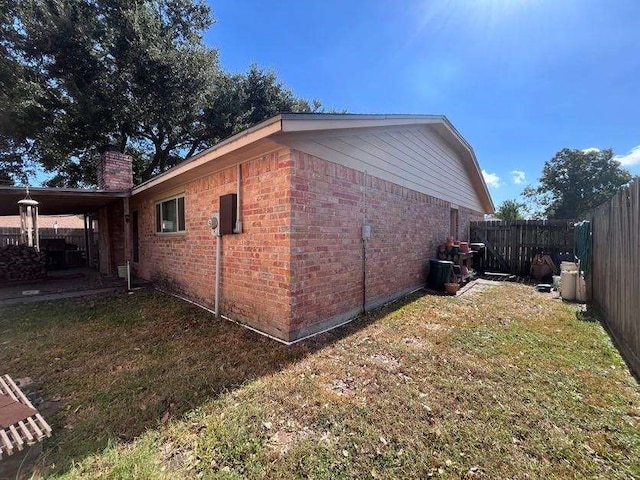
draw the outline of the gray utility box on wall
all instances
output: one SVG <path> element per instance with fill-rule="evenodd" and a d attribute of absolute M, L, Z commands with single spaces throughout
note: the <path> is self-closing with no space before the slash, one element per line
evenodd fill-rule
<path fill-rule="evenodd" d="M 227 194 L 219 197 L 219 203 L 220 225 L 219 230 L 221 235 L 233 234 L 237 218 L 237 194 Z"/>

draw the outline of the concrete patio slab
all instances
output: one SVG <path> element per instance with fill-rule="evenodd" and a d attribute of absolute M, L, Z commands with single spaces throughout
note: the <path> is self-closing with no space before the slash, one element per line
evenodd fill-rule
<path fill-rule="evenodd" d="M 122 291 L 126 289 L 126 280 L 113 276 L 107 276 L 88 268 L 76 268 L 62 271 L 49 272 L 47 278 L 35 281 L 21 282 L 10 282 L 0 283 L 0 304 L 27 303 L 105 293 L 116 291 Z"/>

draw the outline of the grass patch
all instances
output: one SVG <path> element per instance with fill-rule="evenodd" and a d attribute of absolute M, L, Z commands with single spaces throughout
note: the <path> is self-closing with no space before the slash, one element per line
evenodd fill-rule
<path fill-rule="evenodd" d="M 45 399 L 59 399 L 62 407 L 52 419 L 55 437 L 47 443 L 39 468 L 42 474 L 67 478 L 352 478 L 640 478 L 640 389 L 599 323 L 578 320 L 575 307 L 555 301 L 519 284 L 475 289 L 461 298 L 417 296 L 345 327 L 293 347 L 284 347 L 232 324 L 213 320 L 208 313 L 160 293 L 151 293 L 0 308 L 0 361 L 14 377 L 31 376 Z"/>

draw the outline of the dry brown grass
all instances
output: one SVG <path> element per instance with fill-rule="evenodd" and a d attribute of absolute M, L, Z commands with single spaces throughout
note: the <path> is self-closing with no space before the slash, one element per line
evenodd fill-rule
<path fill-rule="evenodd" d="M 640 478 L 640 389 L 599 324 L 578 320 L 574 306 L 560 303 L 518 284 L 475 289 L 461 298 L 416 296 L 338 330 L 291 348 L 283 347 L 231 324 L 211 320 L 208 314 L 164 295 L 152 293 L 93 300 L 94 308 L 76 301 L 0 309 L 0 330 L 8 342 L 0 351 L 0 364 L 9 363 L 13 375 L 31 375 L 46 397 L 61 396 L 62 408 L 54 420 L 56 439 L 47 445 L 42 468 L 68 477 L 147 478 L 353 478 Z M 29 341 L 40 345 L 38 357 L 18 353 Z"/>

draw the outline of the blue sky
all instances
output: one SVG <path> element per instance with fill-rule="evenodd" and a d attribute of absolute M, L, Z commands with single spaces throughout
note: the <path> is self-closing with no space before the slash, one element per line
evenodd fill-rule
<path fill-rule="evenodd" d="M 506 198 L 516 198 L 527 184 L 535 183 L 545 162 L 562 148 L 612 148 L 631 173 L 640 174 L 640 147 L 640 120 L 640 1 L 634 0 L 450 0 L 215 0 L 210 2 L 217 22 L 205 37 L 207 43 L 218 47 L 223 68 L 233 71 L 245 71 L 252 62 L 273 70 L 299 96 L 318 99 L 328 108 L 346 109 L 349 113 L 421 113 L 446 115 L 474 148 L 496 205 Z"/>

